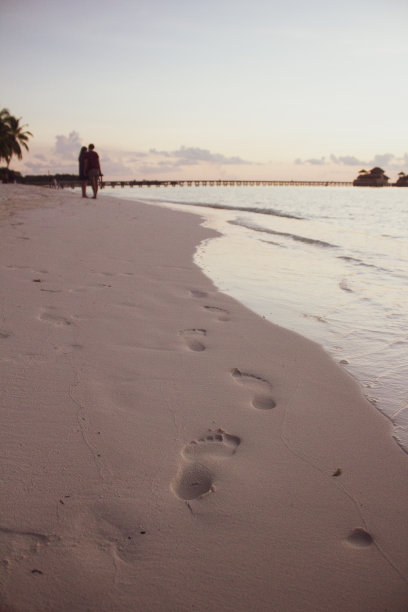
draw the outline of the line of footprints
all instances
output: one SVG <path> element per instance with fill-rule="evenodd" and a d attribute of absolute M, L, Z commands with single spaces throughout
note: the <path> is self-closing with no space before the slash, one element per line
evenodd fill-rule
<path fill-rule="evenodd" d="M 215 491 L 213 474 L 208 466 L 213 461 L 223 460 L 232 456 L 236 453 L 241 442 L 240 437 L 227 433 L 222 429 L 208 430 L 206 435 L 187 444 L 181 451 L 182 460 L 175 478 L 171 484 L 173 492 L 191 508 L 189 501 L 201 498 Z M 272 386 L 270 382 L 256 375 L 242 372 L 238 368 L 234 368 L 230 373 L 237 384 L 241 385 L 252 392 L 252 404 L 253 408 L 266 411 L 274 408 L 276 404 L 272 396 Z M 206 348 L 205 343 L 206 330 L 201 328 L 181 330 L 180 334 L 189 350 L 202 353 Z M 371 535 L 363 528 L 356 528 L 345 538 L 345 542 L 350 546 L 357 548 L 363 548 L 371 545 L 374 541 Z M 204 306 L 204 308 L 216 316 L 219 321 L 229 321 L 229 314 L 226 310 L 212 306 Z M 191 292 L 194 297 L 206 298 L 207 294 L 199 292 Z"/>
<path fill-rule="evenodd" d="M 241 442 L 240 437 L 228 433 L 221 429 L 208 431 L 204 437 L 192 441 L 183 448 L 181 452 L 182 461 L 177 474 L 172 483 L 172 489 L 176 495 L 187 503 L 191 500 L 197 499 L 214 491 L 214 478 L 212 472 L 207 466 L 211 461 L 228 458 L 235 454 Z M 259 410 L 269 410 L 277 406 L 271 394 L 272 386 L 268 381 L 258 376 L 242 372 L 235 368 L 230 372 L 235 382 L 253 392 L 252 401 L 252 406 Z M 189 350 L 202 353 L 206 348 L 205 341 L 207 331 L 201 328 L 180 330 L 180 335 Z M 229 321 L 229 311 L 213 306 L 203 306 L 220 321 Z M 206 297 L 201 294 L 193 297 Z"/>

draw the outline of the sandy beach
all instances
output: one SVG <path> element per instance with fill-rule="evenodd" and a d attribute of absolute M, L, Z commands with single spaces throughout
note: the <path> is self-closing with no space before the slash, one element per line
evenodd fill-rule
<path fill-rule="evenodd" d="M 392 438 L 391 423 L 363 398 L 359 385 L 316 344 L 268 322 L 218 290 L 192 261 L 197 244 L 215 234 L 200 225 L 198 216 L 107 197 L 84 200 L 72 192 L 16 185 L 0 185 L 1 314 L 0 327 L 1 392 L 0 612 L 251 612 L 406 612 L 408 599 L 408 458 Z"/>

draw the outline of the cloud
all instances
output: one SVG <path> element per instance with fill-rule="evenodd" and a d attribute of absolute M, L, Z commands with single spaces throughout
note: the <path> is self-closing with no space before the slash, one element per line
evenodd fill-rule
<path fill-rule="evenodd" d="M 60 156 L 66 159 L 71 159 L 78 156 L 82 143 L 79 135 L 76 131 L 72 131 L 68 136 L 60 135 L 56 135 L 55 153 Z"/>
<path fill-rule="evenodd" d="M 141 159 L 145 159 L 148 155 L 148 153 L 144 152 L 127 152 L 125 155 L 125 159 L 126 163 L 136 163 L 140 161 Z"/>
<path fill-rule="evenodd" d="M 408 165 L 408 153 L 406 153 L 400 157 L 390 153 L 385 153 L 383 154 L 377 154 L 370 160 L 362 160 L 352 155 L 338 156 L 331 154 L 329 158 L 321 157 L 320 159 L 314 158 L 303 160 L 298 158 L 293 162 L 297 165 L 303 165 L 307 164 L 314 165 L 326 165 L 330 164 L 349 166 L 373 167 L 376 166 L 384 167 L 390 170 L 400 169 Z"/>
<path fill-rule="evenodd" d="M 158 151 L 157 149 L 153 148 L 152 147 L 149 151 L 150 154 L 159 156 L 164 157 L 171 157 L 171 153 L 166 151 Z"/>
<path fill-rule="evenodd" d="M 313 165 L 317 165 L 321 166 L 327 164 L 325 156 L 320 158 L 311 158 L 306 160 L 302 160 L 299 158 L 296 159 L 294 163 L 297 165 L 309 164 Z"/>
<path fill-rule="evenodd" d="M 348 155 L 350 156 L 342 156 L 338 157 L 331 153 L 330 157 L 331 161 L 335 164 L 341 164 L 349 166 L 354 166 L 367 165 L 367 161 L 362 161 L 357 158 L 354 156 Z"/>
<path fill-rule="evenodd" d="M 138 176 L 144 178 L 148 178 L 153 175 L 157 175 L 162 176 L 168 172 L 174 172 L 175 168 L 175 164 L 166 164 L 164 161 L 159 164 L 149 164 L 147 163 L 142 165 L 137 168 L 137 172 Z"/>
<path fill-rule="evenodd" d="M 183 146 L 177 151 L 173 152 L 173 156 L 183 160 L 198 163 L 203 161 L 210 163 L 228 165 L 237 165 L 250 163 L 237 156 L 229 157 L 216 153 L 212 153 L 208 150 L 195 147 L 190 147 L 188 148 Z"/>
<path fill-rule="evenodd" d="M 172 151 L 159 151 L 155 149 L 150 149 L 149 153 L 169 159 L 169 158 L 178 160 L 176 166 L 189 165 L 196 165 L 203 162 L 220 165 L 233 165 L 252 164 L 253 162 L 248 161 L 236 156 L 230 157 L 217 153 L 212 153 L 207 149 L 202 149 L 198 147 L 189 147 L 181 146 L 178 150 Z"/>
<path fill-rule="evenodd" d="M 132 173 L 132 168 L 127 159 L 123 160 L 121 155 L 114 158 L 102 152 L 98 152 L 100 156 L 102 171 L 105 176 L 111 176 L 126 179 L 130 177 Z"/>
<path fill-rule="evenodd" d="M 379 154 L 375 155 L 372 161 L 370 161 L 370 165 L 379 166 L 385 166 L 389 167 L 390 165 L 392 166 L 397 158 L 392 154 L 387 153 L 385 154 Z"/>

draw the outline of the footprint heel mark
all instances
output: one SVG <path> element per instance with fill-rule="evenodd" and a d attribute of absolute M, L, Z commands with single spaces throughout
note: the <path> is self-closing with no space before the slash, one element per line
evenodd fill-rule
<path fill-rule="evenodd" d="M 186 345 L 191 351 L 200 352 L 205 351 L 206 347 L 201 340 L 202 338 L 206 336 L 206 329 L 187 329 L 179 332 L 179 333 L 183 338 Z"/>
<path fill-rule="evenodd" d="M 349 535 L 346 539 L 346 542 L 350 545 L 356 548 L 364 548 L 370 546 L 374 541 L 372 536 L 365 529 L 361 528 L 355 528 Z"/>
<path fill-rule="evenodd" d="M 193 289 L 190 291 L 191 296 L 197 298 L 203 298 L 208 297 L 208 294 L 204 291 Z"/>
<path fill-rule="evenodd" d="M 221 429 L 214 431 L 210 430 L 206 436 L 192 441 L 183 448 L 182 452 L 182 456 L 187 459 L 194 459 L 208 457 L 220 458 L 232 456 L 236 451 L 242 440 L 237 436 L 229 434 Z"/>
<path fill-rule="evenodd" d="M 222 308 L 211 306 L 206 305 L 204 308 L 215 315 L 219 321 L 228 321 L 230 320 L 230 316 L 228 311 Z"/>
<path fill-rule="evenodd" d="M 202 464 L 196 463 L 196 464 L 183 465 L 172 484 L 172 488 L 175 494 L 181 499 L 187 501 L 199 498 L 214 491 L 213 477 L 210 471 Z"/>
<path fill-rule="evenodd" d="M 257 375 L 241 372 L 238 368 L 234 368 L 231 372 L 232 376 L 237 383 L 249 389 L 255 393 L 251 401 L 253 407 L 259 410 L 269 410 L 276 407 L 276 403 L 271 394 L 272 386 L 270 382 Z"/>
<path fill-rule="evenodd" d="M 272 409 L 276 407 L 276 403 L 272 398 L 264 396 L 255 396 L 252 400 L 252 406 L 257 409 L 260 410 L 268 410 Z"/>

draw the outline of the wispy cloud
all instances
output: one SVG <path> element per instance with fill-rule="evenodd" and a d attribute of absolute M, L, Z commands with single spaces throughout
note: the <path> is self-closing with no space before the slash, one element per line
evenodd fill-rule
<path fill-rule="evenodd" d="M 331 153 L 330 158 L 331 162 L 335 164 L 342 164 L 348 166 L 352 166 L 367 165 L 367 162 L 359 160 L 357 157 L 349 155 L 347 156 L 342 156 L 338 157 Z"/>
<path fill-rule="evenodd" d="M 194 165 L 203 162 L 220 165 L 235 165 L 250 164 L 254 163 L 236 156 L 228 157 L 222 154 L 217 153 L 213 153 L 207 149 L 203 149 L 198 147 L 189 147 L 181 146 L 180 149 L 173 151 L 159 151 L 155 149 L 150 149 L 150 154 L 168 158 L 170 158 L 178 160 L 178 165 Z"/>
<path fill-rule="evenodd" d="M 347 166 L 366 166 L 368 167 L 379 166 L 393 170 L 400 169 L 408 165 L 408 152 L 399 157 L 391 153 L 385 153 L 383 154 L 376 154 L 372 159 L 364 160 L 358 158 L 352 155 L 338 156 L 331 154 L 329 157 L 313 158 L 303 160 L 298 158 L 293 162 L 297 165 L 304 165 L 308 164 L 313 165 L 329 165 L 331 164 Z"/>
<path fill-rule="evenodd" d="M 320 158 L 311 158 L 304 160 L 297 158 L 294 163 L 297 165 L 301 165 L 306 164 L 322 166 L 327 164 L 325 156 Z"/>

